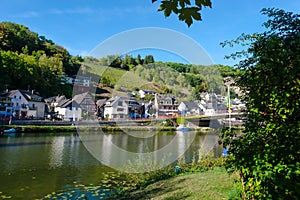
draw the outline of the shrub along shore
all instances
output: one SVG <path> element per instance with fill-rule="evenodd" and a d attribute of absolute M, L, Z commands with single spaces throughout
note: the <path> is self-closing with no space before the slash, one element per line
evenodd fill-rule
<path fill-rule="evenodd" d="M 75 125 L 69 126 L 51 126 L 25 125 L 21 126 L 13 125 L 4 125 L 0 127 L 1 130 L 6 130 L 11 128 L 15 128 L 19 133 L 69 133 L 76 133 L 78 130 L 83 131 L 111 132 L 115 132 L 138 131 L 172 131 L 170 132 L 176 131 L 176 127 L 169 127 L 157 126 L 153 127 L 143 126 L 73 126 Z M 202 132 L 209 130 L 209 127 L 199 127 L 195 128 L 191 128 L 191 130 Z"/>

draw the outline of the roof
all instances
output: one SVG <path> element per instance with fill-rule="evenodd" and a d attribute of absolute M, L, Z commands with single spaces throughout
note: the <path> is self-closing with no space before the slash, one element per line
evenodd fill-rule
<path fill-rule="evenodd" d="M 58 102 L 68 99 L 64 96 L 66 95 L 58 96 L 60 95 L 56 96 L 55 101 L 56 103 L 60 103 Z"/>
<path fill-rule="evenodd" d="M 100 107 L 104 106 L 107 100 L 105 99 L 101 99 L 97 101 L 96 104 L 99 108 Z"/>
<path fill-rule="evenodd" d="M 172 101 L 172 105 L 178 105 L 178 103 L 176 97 L 172 95 L 166 94 L 167 95 L 160 94 L 156 94 L 155 97 L 156 98 L 158 103 L 161 104 L 160 100 L 161 101 L 170 100 Z"/>
<path fill-rule="evenodd" d="M 43 97 L 39 96 L 39 94 L 37 94 L 37 93 L 33 91 L 23 90 L 12 90 L 11 92 L 10 90 L 10 95 L 12 95 L 19 91 L 24 97 L 27 101 L 40 102 L 44 102 L 44 101 Z"/>
<path fill-rule="evenodd" d="M 73 100 L 77 102 L 79 104 L 81 104 L 82 103 L 84 99 L 89 98 L 90 100 L 90 97 L 93 102 L 91 95 L 90 96 L 89 92 L 85 92 L 85 93 L 78 94 L 73 97 Z"/>
<path fill-rule="evenodd" d="M 53 97 L 46 98 L 43 100 L 47 103 L 51 103 L 55 102 L 55 100 L 56 96 L 51 96 Z"/>
<path fill-rule="evenodd" d="M 106 105 L 107 107 L 111 106 L 120 100 L 121 101 L 125 101 L 126 104 L 131 105 L 133 104 L 129 103 L 131 100 L 131 102 L 133 101 L 137 103 L 138 104 L 139 104 L 137 100 L 135 99 L 137 98 L 127 97 L 123 97 L 115 96 L 117 97 L 113 97 L 109 99 L 106 101 Z"/>
<path fill-rule="evenodd" d="M 46 103 L 58 103 L 62 100 L 66 100 L 67 98 L 63 95 L 61 96 L 57 95 L 59 96 L 54 96 L 44 99 Z"/>
<path fill-rule="evenodd" d="M 67 107 L 80 107 L 80 105 L 78 103 L 71 99 L 66 99 L 62 100 L 58 103 L 56 107 L 66 108 Z"/>
<path fill-rule="evenodd" d="M 188 101 L 183 101 L 183 102 L 189 110 L 196 109 L 194 108 L 199 108 L 198 104 L 197 103 L 193 101 L 187 102 Z"/>
<path fill-rule="evenodd" d="M 0 98 L 8 98 L 10 94 L 9 92 L 0 92 Z"/>

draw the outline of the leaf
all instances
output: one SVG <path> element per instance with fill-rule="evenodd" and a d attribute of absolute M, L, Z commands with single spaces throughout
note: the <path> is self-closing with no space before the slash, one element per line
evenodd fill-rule
<path fill-rule="evenodd" d="M 159 8 L 158 11 L 164 11 L 164 13 L 165 17 L 171 16 L 169 15 L 173 12 L 177 14 L 178 12 L 177 6 L 177 2 L 169 1 L 162 1 L 162 3 Z"/>
<path fill-rule="evenodd" d="M 191 4 L 190 0 L 180 0 L 180 2 L 179 2 L 181 7 L 184 8 L 186 4 L 187 5 L 191 5 Z"/>
<path fill-rule="evenodd" d="M 202 6 L 206 6 L 211 8 L 212 6 L 211 0 L 195 0 L 195 4 L 201 9 Z"/>
<path fill-rule="evenodd" d="M 190 26 L 193 22 L 193 19 L 197 20 L 201 20 L 201 16 L 199 12 L 200 10 L 199 8 L 195 7 L 192 7 L 188 8 L 184 8 L 180 9 L 179 14 L 180 12 L 179 17 L 179 18 L 182 22 L 183 20 L 190 28 Z"/>

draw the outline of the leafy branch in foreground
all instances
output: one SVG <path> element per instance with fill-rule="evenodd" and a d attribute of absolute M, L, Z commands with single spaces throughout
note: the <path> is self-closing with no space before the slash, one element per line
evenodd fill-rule
<path fill-rule="evenodd" d="M 164 12 L 165 17 L 169 17 L 172 13 L 177 14 L 180 21 L 183 21 L 190 27 L 194 20 L 201 21 L 202 19 L 200 12 L 201 11 L 203 7 L 212 7 L 212 3 L 211 0 L 195 0 L 193 4 L 192 4 L 190 0 L 162 0 L 164 1 L 160 1 L 160 6 L 158 9 L 158 11 Z M 152 0 L 152 3 L 156 2 L 158 0 Z"/>
<path fill-rule="evenodd" d="M 300 15 L 273 8 L 274 9 L 263 9 L 261 14 L 268 15 L 269 19 L 264 25 L 267 29 L 264 33 L 249 35 L 244 35 L 232 43 L 240 43 L 248 45 L 246 58 L 239 63 L 239 68 L 244 70 L 244 74 L 239 78 L 238 84 L 244 91 L 248 109 L 247 120 L 244 133 L 239 137 L 227 131 L 223 137 L 223 145 L 230 146 L 230 153 L 231 155 L 227 161 L 227 167 L 240 172 L 244 190 L 244 198 L 259 199 L 297 199 L 300 195 L 299 186 L 300 188 L 300 151 L 299 147 L 300 141 L 300 124 L 299 120 L 300 114 L 300 24 Z M 228 41 L 226 45 L 232 45 Z"/>

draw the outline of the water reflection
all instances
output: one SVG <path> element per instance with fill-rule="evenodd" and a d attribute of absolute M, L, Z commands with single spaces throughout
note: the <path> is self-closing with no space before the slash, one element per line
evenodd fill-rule
<path fill-rule="evenodd" d="M 65 139 L 65 137 L 56 137 L 54 138 L 53 138 L 51 146 L 50 159 L 50 164 L 49 162 L 50 167 L 54 168 L 62 166 L 63 162 L 63 154 Z"/>
<path fill-rule="evenodd" d="M 136 160 L 143 162 L 145 154 L 149 158 L 158 163 L 168 156 L 175 160 L 184 153 L 185 161 L 191 161 L 194 155 L 200 152 L 203 155 L 212 155 L 216 156 L 220 155 L 222 148 L 217 144 L 218 136 L 212 133 L 204 134 L 189 132 L 185 133 L 179 132 L 175 133 L 159 133 L 151 137 L 138 138 L 131 135 L 123 134 L 94 133 L 79 137 L 73 136 L 54 136 L 32 137 L 6 138 L 0 138 L 0 191 L 8 195 L 14 196 L 13 199 L 31 199 L 40 198 L 49 193 L 56 191 L 60 191 L 72 187 L 73 182 L 85 184 L 96 184 L 100 182 L 105 173 L 114 170 L 106 166 L 125 164 L 128 160 L 128 152 L 132 153 Z M 101 157 L 100 162 L 92 156 L 85 146 L 94 148 L 95 153 L 102 153 L 97 155 Z M 117 147 L 122 151 L 113 151 Z M 147 152 L 156 152 L 151 155 Z M 80 139 L 83 139 L 83 144 Z"/>
<path fill-rule="evenodd" d="M 84 145 L 93 156 L 104 164 L 115 169 L 128 172 L 143 172 L 151 170 L 155 170 L 166 166 L 177 160 L 189 147 L 193 142 L 197 132 L 192 131 L 190 132 L 180 132 L 168 134 L 166 133 L 162 133 L 156 134 L 151 137 L 138 137 L 137 133 L 133 138 L 132 134 L 120 133 L 115 135 L 102 133 L 90 133 L 86 132 L 79 135 Z M 134 163 L 139 166 L 129 166 L 132 168 L 128 168 L 128 164 L 132 164 Z"/>

